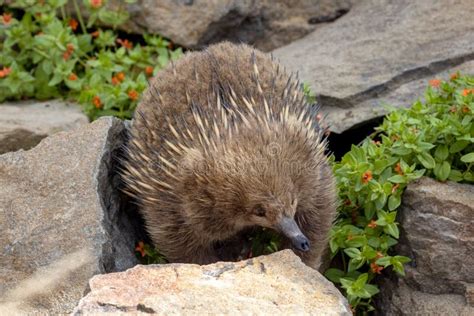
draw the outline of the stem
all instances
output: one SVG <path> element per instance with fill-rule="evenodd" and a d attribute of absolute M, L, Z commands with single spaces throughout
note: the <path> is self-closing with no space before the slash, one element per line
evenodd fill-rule
<path fill-rule="evenodd" d="M 87 34 L 87 31 L 81 14 L 80 9 L 77 3 L 77 0 L 73 0 L 73 2 L 75 9 L 77 17 L 81 26 L 81 27 L 83 34 Z"/>
<path fill-rule="evenodd" d="M 341 253 L 342 259 L 344 270 L 345 273 L 347 270 L 347 266 L 344 254 L 341 250 Z"/>
<path fill-rule="evenodd" d="M 42 56 L 48 59 L 52 58 L 44 52 L 42 51 L 37 48 L 33 48 L 33 50 Z"/>

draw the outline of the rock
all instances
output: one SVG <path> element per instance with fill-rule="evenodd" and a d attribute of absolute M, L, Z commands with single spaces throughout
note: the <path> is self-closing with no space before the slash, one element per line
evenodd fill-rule
<path fill-rule="evenodd" d="M 381 109 L 380 98 L 387 95 L 393 97 L 403 85 L 412 81 L 422 79 L 426 82 L 437 73 L 470 60 L 474 60 L 474 22 L 472 18 L 474 11 L 471 0 L 449 0 L 441 2 L 400 0 L 364 0 L 353 7 L 350 12 L 334 22 L 318 29 L 305 37 L 277 50 L 272 53 L 290 70 L 299 71 L 301 78 L 311 86 L 324 110 L 330 114 L 337 112 L 337 117 L 329 117 L 329 123 L 338 125 L 339 118 L 347 116 L 344 125 L 339 124 L 334 130 L 341 132 L 373 118 L 374 114 L 366 118 L 365 113 L 375 108 Z M 358 114 L 359 106 L 369 106 L 363 102 L 373 99 L 368 111 Z M 423 95 L 424 87 L 416 94 Z"/>
<path fill-rule="evenodd" d="M 336 133 L 341 133 L 353 127 L 356 127 L 364 122 L 381 117 L 388 113 L 389 109 L 384 106 L 389 105 L 396 108 L 409 107 L 417 100 L 425 102 L 425 91 L 429 84 L 429 80 L 436 77 L 445 80 L 449 80 L 450 75 L 458 71 L 462 74 L 474 74 L 474 61 L 469 61 L 457 66 L 451 67 L 449 69 L 425 78 L 410 81 L 379 95 L 360 102 L 355 107 L 350 109 L 330 106 L 323 110 L 330 120 L 331 130 Z"/>
<path fill-rule="evenodd" d="M 141 312 L 165 315 L 193 315 L 202 314 L 211 315 L 234 314 L 255 315 L 264 314 L 268 315 L 275 314 L 352 315 L 346 300 L 333 285 L 318 272 L 308 267 L 289 249 L 280 252 L 235 263 L 223 262 L 202 266 L 191 264 L 177 264 L 137 266 L 124 272 L 95 276 L 90 281 L 91 292 L 81 300 L 74 312 L 75 315 L 93 315 L 101 313 L 115 313 L 136 314 Z"/>
<path fill-rule="evenodd" d="M 259 1 L 243 0 L 202 1 L 186 0 L 164 0 L 160 1 L 142 0 L 134 4 L 128 4 L 127 9 L 131 17 L 128 23 L 122 26 L 124 30 L 139 33 L 159 34 L 170 39 L 177 44 L 190 48 L 198 48 L 208 44 L 226 40 L 250 43 L 263 50 L 270 50 L 286 44 L 307 34 L 318 27 L 322 23 L 333 21 L 350 9 L 353 0 L 282 0 L 278 1 L 266 0 Z M 114 0 L 109 3 L 111 9 L 118 9 L 120 0 Z M 69 7 L 70 13 L 75 12 L 72 3 Z"/>
<path fill-rule="evenodd" d="M 134 253 L 134 238 L 125 215 L 119 210 L 118 203 L 119 198 L 115 186 L 118 179 L 110 177 L 114 172 L 116 154 L 123 142 L 122 135 L 124 128 L 122 121 L 111 118 L 103 118 L 72 132 L 61 132 L 47 138 L 31 150 L 4 154 L 0 156 L 0 242 L 0 314 L 12 314 L 14 310 L 22 314 L 63 314 L 71 312 L 87 288 L 88 281 L 94 274 L 115 271 L 122 271 L 136 264 Z"/>
<path fill-rule="evenodd" d="M 35 146 L 44 138 L 57 132 L 71 130 L 88 123 L 88 119 L 77 105 L 70 104 L 57 100 L 43 102 L 24 102 L 6 103 L 0 104 L 0 154 L 21 149 L 29 149 Z"/>
<path fill-rule="evenodd" d="M 411 315 L 418 314 L 427 315 L 434 311 L 440 315 L 474 315 L 474 307 L 472 300 L 472 291 L 474 283 L 474 215 L 474 186 L 466 184 L 448 183 L 441 183 L 429 178 L 423 178 L 418 181 L 409 185 L 403 196 L 403 203 L 399 212 L 401 232 L 400 242 L 397 246 L 397 253 L 410 257 L 412 261 L 406 268 L 406 277 L 399 279 L 393 277 L 382 286 L 380 307 L 389 313 Z"/>

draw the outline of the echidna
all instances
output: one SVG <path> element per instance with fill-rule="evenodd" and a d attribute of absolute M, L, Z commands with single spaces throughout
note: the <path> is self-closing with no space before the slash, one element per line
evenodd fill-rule
<path fill-rule="evenodd" d="M 299 81 L 285 72 L 271 57 L 244 44 L 221 43 L 208 47 L 205 51 L 188 53 L 152 80 L 137 109 L 130 131 L 123 174 L 127 192 L 137 200 L 148 232 L 155 246 L 172 262 L 207 264 L 218 260 L 214 247 L 215 243 L 228 239 L 247 228 L 257 226 L 269 228 L 281 233 L 292 248 L 308 265 L 317 268 L 327 241 L 327 235 L 335 215 L 335 182 L 325 154 L 326 140 L 316 118 L 317 110 L 307 103 Z"/>

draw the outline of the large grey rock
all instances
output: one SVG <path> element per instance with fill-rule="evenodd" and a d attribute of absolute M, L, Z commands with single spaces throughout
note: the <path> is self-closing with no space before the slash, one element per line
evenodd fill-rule
<path fill-rule="evenodd" d="M 152 313 L 162 315 L 230 315 L 234 314 L 251 315 L 352 315 L 346 300 L 335 287 L 318 272 L 308 267 L 289 249 L 280 252 L 235 263 L 223 262 L 202 266 L 191 264 L 178 264 L 138 266 L 125 272 L 102 275 L 93 277 L 90 282 L 91 292 L 81 300 L 74 313 L 76 315 L 95 315 L 103 313 L 116 313 L 129 314 Z"/>
<path fill-rule="evenodd" d="M 4 103 L 0 104 L 0 154 L 21 149 L 29 149 L 35 146 L 44 138 L 57 132 L 71 130 L 88 123 L 88 118 L 82 112 L 78 105 L 66 103 L 58 100 L 52 100 L 44 102 L 26 102 Z"/>
<path fill-rule="evenodd" d="M 396 85 L 392 88 L 383 93 L 374 96 L 360 102 L 355 106 L 351 108 L 343 108 L 335 106 L 329 106 L 323 109 L 329 120 L 332 132 L 341 133 L 351 128 L 363 123 L 382 116 L 386 114 L 390 111 L 388 106 L 397 108 L 408 107 L 418 100 L 425 102 L 425 91 L 429 84 L 429 80 L 435 78 L 445 80 L 449 80 L 451 75 L 458 71 L 462 74 L 474 74 L 474 61 L 468 61 L 457 66 L 454 66 L 437 74 L 419 79 L 416 79 L 400 85 Z"/>
<path fill-rule="evenodd" d="M 185 0 L 140 0 L 136 3 L 128 5 L 127 9 L 131 17 L 128 23 L 121 27 L 125 30 L 140 33 L 145 32 L 165 36 L 180 45 L 190 48 L 197 48 L 207 44 L 225 40 L 250 43 L 263 50 L 270 50 L 286 44 L 307 34 L 318 27 L 322 23 L 334 20 L 348 11 L 355 0 L 252 0 L 221 0 L 217 1 Z M 121 4 L 122 0 L 109 1 L 110 9 L 117 9 Z M 74 12 L 74 8 L 71 3 L 69 11 Z"/>
<path fill-rule="evenodd" d="M 400 279 L 394 278 L 385 281 L 381 291 L 381 308 L 389 314 L 411 315 L 418 314 L 428 314 L 435 311 L 440 315 L 474 315 L 473 295 L 474 277 L 474 212 L 474 186 L 466 184 L 448 183 L 440 183 L 430 178 L 423 178 L 417 182 L 409 185 L 403 196 L 403 203 L 399 213 L 400 217 L 401 237 L 397 252 L 412 258 L 412 263 L 406 267 L 406 277 Z"/>
<path fill-rule="evenodd" d="M 303 38 L 272 52 L 289 70 L 298 71 L 303 80 L 309 83 L 316 94 L 325 111 L 338 113 L 337 117 L 328 116 L 330 123 L 337 123 L 341 117 L 347 116 L 345 125 L 337 127 L 335 131 L 340 132 L 367 120 L 364 115 L 357 115 L 359 106 L 364 106 L 364 101 L 390 94 L 396 94 L 396 89 L 413 80 L 424 79 L 426 83 L 435 74 L 474 58 L 474 7 L 471 0 L 422 1 L 400 0 L 363 0 L 352 8 L 350 12 L 333 23 L 320 28 Z M 419 93 L 423 93 L 424 87 Z M 368 119 L 375 117 L 371 115 Z"/>
<path fill-rule="evenodd" d="M 103 118 L 72 132 L 61 132 L 47 138 L 31 150 L 0 155 L 0 314 L 5 315 L 13 312 L 43 314 L 62 314 L 71 312 L 86 290 L 88 281 L 94 274 L 112 271 L 122 271 L 136 264 L 133 247 L 135 241 L 130 228 L 118 208 L 118 196 L 114 187 L 116 179 L 111 177 L 115 163 L 115 155 L 122 143 L 123 123 L 117 119 Z"/>

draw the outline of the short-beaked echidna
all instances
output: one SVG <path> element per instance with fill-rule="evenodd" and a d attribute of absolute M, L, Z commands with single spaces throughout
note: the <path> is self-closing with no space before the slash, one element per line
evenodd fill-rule
<path fill-rule="evenodd" d="M 138 107 L 131 127 L 122 174 L 126 185 L 126 191 L 137 200 L 148 232 L 156 248 L 171 261 L 203 264 L 218 261 L 214 245 L 229 238 L 250 227 L 259 226 L 270 228 L 281 233 L 290 247 L 310 266 L 317 268 L 327 241 L 327 236 L 335 215 L 336 196 L 334 178 L 325 153 L 326 141 L 317 119 L 315 106 L 308 104 L 298 80 L 284 71 L 273 58 L 244 44 L 219 43 L 199 52 L 190 52 L 153 78 Z"/>

